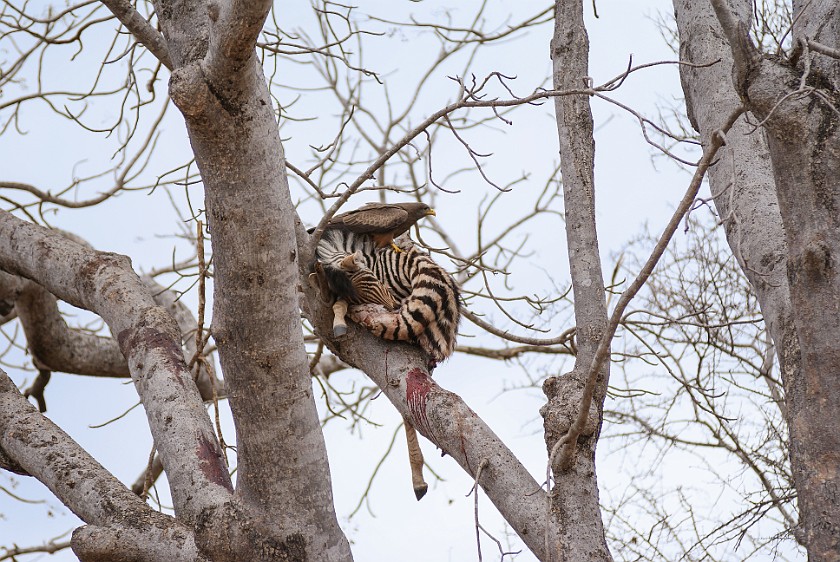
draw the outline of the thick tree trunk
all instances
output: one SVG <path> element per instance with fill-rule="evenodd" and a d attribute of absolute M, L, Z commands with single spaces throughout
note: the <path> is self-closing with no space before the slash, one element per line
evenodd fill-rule
<path fill-rule="evenodd" d="M 242 502 L 209 524 L 212 529 L 203 536 L 217 535 L 246 549 L 253 529 L 274 538 L 271 546 L 285 552 L 293 559 L 351 560 L 350 548 L 335 517 L 326 448 L 317 415 L 299 318 L 297 249 L 294 226 L 295 215 L 285 172 L 283 150 L 266 82 L 255 54 L 255 41 L 270 7 L 268 2 L 208 3 L 199 10 L 194 2 L 161 2 L 155 5 L 175 68 L 170 81 L 170 95 L 183 114 L 205 188 L 207 216 L 213 250 L 215 281 L 213 327 L 237 431 L 238 463 L 236 498 Z M 231 520 L 244 513 L 254 518 L 244 532 Z"/>
<path fill-rule="evenodd" d="M 675 1 L 683 58 L 696 64 L 722 58 L 722 64 L 706 69 L 682 69 L 689 113 L 700 132 L 710 127 L 723 106 L 743 103 L 762 127 L 751 135 L 752 127 L 742 125 L 728 137 L 729 149 L 712 174 L 712 190 L 724 218 L 731 247 L 755 288 L 777 350 L 785 386 L 793 475 L 799 501 L 800 527 L 796 534 L 814 560 L 840 560 L 840 438 L 834 428 L 840 416 L 840 284 L 840 237 L 838 207 L 840 203 L 840 138 L 837 112 L 837 60 L 822 56 L 798 41 L 807 37 L 837 48 L 837 8 L 834 2 L 807 2 L 808 8 L 794 27 L 794 43 L 802 51 L 797 65 L 762 57 L 745 34 L 751 3 L 713 0 L 715 11 L 703 3 Z M 806 67 L 810 75 L 801 80 Z"/>
<path fill-rule="evenodd" d="M 566 232 L 575 308 L 577 354 L 573 371 L 562 376 L 549 378 L 543 386 L 549 402 L 543 409 L 546 443 L 550 452 L 569 429 L 581 406 L 583 390 L 595 352 L 606 330 L 607 314 L 595 219 L 594 192 L 594 149 L 593 122 L 588 98 L 584 96 L 562 96 L 555 98 L 566 216 Z M 599 372 L 586 427 L 578 439 L 576 457 L 568 470 L 553 461 L 554 483 L 551 493 L 551 522 L 552 534 L 549 538 L 549 560 L 592 561 L 612 560 L 606 543 L 599 505 L 599 497 L 595 467 L 595 449 L 602 419 L 602 409 L 608 381 L 609 362 Z M 586 87 L 588 78 L 588 38 L 583 20 L 583 7 L 580 0 L 561 0 L 556 3 L 555 25 L 551 48 L 554 72 L 553 85 L 558 90 Z"/>

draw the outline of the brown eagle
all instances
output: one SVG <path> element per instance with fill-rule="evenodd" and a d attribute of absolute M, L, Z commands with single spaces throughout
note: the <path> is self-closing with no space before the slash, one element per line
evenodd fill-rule
<path fill-rule="evenodd" d="M 367 234 L 372 238 L 378 249 L 391 245 L 397 252 L 401 251 L 393 244 L 394 238 L 406 232 L 421 218 L 437 214 L 427 204 L 418 202 L 396 204 L 368 203 L 357 209 L 334 216 L 327 224 L 327 229 L 342 229 L 359 234 Z"/>

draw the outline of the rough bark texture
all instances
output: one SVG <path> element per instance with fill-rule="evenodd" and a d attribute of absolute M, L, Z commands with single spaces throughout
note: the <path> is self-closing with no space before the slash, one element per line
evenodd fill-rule
<path fill-rule="evenodd" d="M 116 340 L 69 328 L 58 310 L 57 299 L 37 283 L 27 282 L 14 304 L 25 334 L 29 349 L 36 361 L 53 371 L 60 371 L 93 376 L 118 377 L 129 377 L 129 370 Z"/>
<path fill-rule="evenodd" d="M 144 405 L 173 494 L 178 520 L 149 514 L 148 509 L 46 421 L 14 389 L 0 380 L 1 422 L 32 430 L 0 433 L 0 465 L 27 471 L 51 485 L 55 493 L 90 524 L 74 533 L 74 550 L 85 562 L 95 560 L 351 560 L 349 546 L 335 519 L 326 451 L 315 406 L 299 317 L 298 282 L 310 264 L 297 259 L 313 249 L 296 216 L 289 192 L 276 117 L 254 47 L 270 2 L 159 0 L 154 3 L 159 32 L 121 0 L 103 0 L 123 24 L 172 71 L 168 92 L 184 117 L 205 188 L 207 221 L 212 237 L 215 294 L 213 328 L 237 430 L 238 458 L 237 488 L 233 492 L 219 448 L 184 361 L 179 331 L 166 309 L 178 316 L 182 334 L 195 327 L 172 302 L 155 303 L 123 257 L 96 252 L 0 212 L 0 269 L 40 283 L 27 297 L 27 280 L 12 287 L 22 320 L 51 326 L 57 337 L 68 337 L 55 318 L 50 294 L 102 315 L 116 337 Z M 369 373 L 403 416 L 472 475 L 527 545 L 542 560 L 609 560 L 598 503 L 594 455 L 608 370 L 600 371 L 593 409 L 571 470 L 555 470 L 557 482 L 550 498 L 516 458 L 460 398 L 434 384 L 424 366 L 428 359 L 415 347 L 385 342 L 354 326 L 342 341 L 330 341 L 331 314 L 308 289 L 307 304 L 314 325 L 341 358 Z M 576 305 L 579 358 L 574 373 L 547 382 L 546 437 L 549 448 L 566 432 L 578 408 L 586 373 L 607 321 L 594 218 L 592 119 L 586 97 L 563 98 L 556 104 L 564 175 L 569 246 Z M 554 44 L 555 86 L 560 89 L 585 88 L 588 48 L 580 1 L 559 2 Z M 337 201 L 331 213 L 385 160 L 405 144 L 391 147 Z M 5 291 L 0 291 L 0 318 L 12 313 Z M 428 117 L 429 124 L 452 111 L 453 105 Z M 39 355 L 55 351 L 36 346 Z"/>
<path fill-rule="evenodd" d="M 588 98 L 584 96 L 562 96 L 555 99 L 564 194 L 566 231 L 575 310 L 577 354 L 573 371 L 562 376 L 549 378 L 543 386 L 549 402 L 543 409 L 546 443 L 550 452 L 569 429 L 580 405 L 586 378 L 596 350 L 605 332 L 607 315 L 595 220 L 594 189 L 594 149 L 593 122 Z M 549 554 L 551 560 L 612 560 L 606 543 L 599 505 L 599 498 L 595 468 L 595 449 L 600 426 L 609 370 L 607 365 L 599 372 L 587 423 L 578 440 L 576 458 L 569 470 L 562 470 L 559 465 L 552 466 L 555 482 L 551 494 L 551 525 L 556 534 L 550 537 Z M 583 21 L 583 8 L 580 0 L 561 0 L 556 3 L 555 26 L 551 49 L 554 70 L 553 86 L 559 90 L 583 87 L 588 77 L 588 38 Z"/>
<path fill-rule="evenodd" d="M 185 355 L 184 359 L 189 364 L 196 352 L 195 334 L 198 329 L 198 323 L 194 315 L 187 306 L 174 291 L 168 290 L 161 286 L 152 279 L 143 276 L 142 281 L 149 289 L 156 303 L 166 309 L 172 316 L 180 328 Z M 196 361 L 191 370 L 192 375 L 203 401 L 208 402 L 212 400 L 215 392 L 217 398 L 226 396 L 225 383 L 217 377 L 216 371 L 212 361 L 202 362 Z"/>
<path fill-rule="evenodd" d="M 77 555 L 86 562 L 93 560 L 176 560 L 180 561 L 201 560 L 191 532 L 185 526 L 174 519 L 153 510 L 115 478 L 80 447 L 66 434 L 36 410 L 20 393 L 5 373 L 0 369 L 0 410 L 4 415 L 0 417 L 0 451 L 14 459 L 19 466 L 42 482 L 69 508 L 90 526 L 81 528 L 74 533 L 73 548 Z M 106 549 L 101 542 L 108 535 L 117 549 Z M 88 541 L 86 535 L 98 536 L 100 541 Z"/>
<path fill-rule="evenodd" d="M 20 220 L 5 212 L 0 212 L 0 269 L 36 281 L 56 296 L 78 307 L 95 312 L 103 318 L 119 342 L 144 407 L 156 445 L 161 454 L 171 487 L 176 513 L 185 521 L 191 521 L 205 509 L 226 500 L 230 496 L 231 485 L 219 446 L 191 376 L 183 361 L 179 330 L 170 316 L 154 302 L 124 256 L 93 251 L 56 233 Z"/>
<path fill-rule="evenodd" d="M 840 46 L 840 8 L 836 2 L 828 0 L 793 0 L 793 30 L 792 37 L 794 42 L 804 39 L 812 40 L 835 49 Z M 831 88 L 836 92 L 840 89 L 840 65 L 836 59 L 823 56 L 817 56 L 810 62 L 819 75 L 831 84 Z"/>
<path fill-rule="evenodd" d="M 266 82 L 253 47 L 271 3 L 230 2 L 226 3 L 160 2 L 155 5 L 175 68 L 170 81 L 170 95 L 184 115 L 195 156 L 205 187 L 208 225 L 212 234 L 215 280 L 213 328 L 237 430 L 238 464 L 236 497 L 244 503 L 231 509 L 243 525 L 227 534 L 230 545 L 249 545 L 251 533 L 267 533 L 279 544 L 293 545 L 294 559 L 349 560 L 352 554 L 334 513 L 326 450 L 317 416 L 297 305 L 298 272 L 293 208 L 285 172 L 283 150 Z M 256 515 L 272 516 L 270 525 L 255 524 Z"/>
<path fill-rule="evenodd" d="M 0 271 L 0 297 L 10 303 L 21 323 L 30 352 L 38 368 L 67 373 L 103 377 L 130 378 L 130 371 L 118 343 L 114 338 L 100 336 L 81 329 L 69 328 L 58 308 L 58 299 L 37 283 Z M 166 308 L 174 317 L 180 328 L 187 359 L 191 358 L 195 351 L 195 332 L 198 323 L 185 304 L 178 300 L 175 293 L 148 279 L 143 279 L 156 303 Z M 204 402 L 212 400 L 214 387 L 218 396 L 225 396 L 224 383 L 217 378 L 212 362 L 204 366 L 196 363 L 191 372 Z"/>
<path fill-rule="evenodd" d="M 746 35 L 750 3 L 713 1 L 713 8 L 703 3 L 675 1 L 683 59 L 704 63 L 721 57 L 722 64 L 706 69 L 682 69 L 689 115 L 700 132 L 716 125 L 713 121 L 722 108 L 743 102 L 763 128 L 750 136 L 751 127 L 742 124 L 728 136 L 729 148 L 712 174 L 712 189 L 726 226 L 729 242 L 756 291 L 776 347 L 786 391 L 792 470 L 799 501 L 800 527 L 796 534 L 814 560 L 840 560 L 840 439 L 835 428 L 840 415 L 840 346 L 835 335 L 840 332 L 840 271 L 837 267 L 840 245 L 838 206 L 840 202 L 840 138 L 837 113 L 827 103 L 838 104 L 837 61 L 804 49 L 799 41 L 807 37 L 837 48 L 838 13 L 835 2 L 795 2 L 794 43 L 804 50 L 796 64 L 761 56 Z M 810 71 L 804 83 L 801 78 L 809 58 Z M 804 86 L 802 94 L 789 95 Z"/>

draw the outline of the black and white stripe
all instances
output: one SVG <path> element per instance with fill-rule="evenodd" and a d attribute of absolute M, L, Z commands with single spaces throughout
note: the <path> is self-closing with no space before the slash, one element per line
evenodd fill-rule
<path fill-rule="evenodd" d="M 402 251 L 398 253 L 389 247 L 377 250 L 369 236 L 333 229 L 324 233 L 317 252 L 333 291 L 353 303 L 376 301 L 360 299 L 360 287 L 354 287 L 346 265 L 350 263 L 348 256 L 355 254 L 354 263 L 360 267 L 358 257 L 362 258 L 367 268 L 390 292 L 400 304 L 399 310 L 390 315 L 378 317 L 379 321 L 370 330 L 382 339 L 408 341 L 425 348 L 436 364 L 454 352 L 460 315 L 460 296 L 458 286 L 452 277 L 428 255 L 404 236 L 396 240 Z"/>

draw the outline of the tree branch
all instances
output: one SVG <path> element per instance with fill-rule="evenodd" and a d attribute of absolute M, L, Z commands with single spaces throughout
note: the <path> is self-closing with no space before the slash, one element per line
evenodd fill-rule
<path fill-rule="evenodd" d="M 229 98 L 238 97 L 241 92 L 232 90 L 232 86 L 241 82 L 231 78 L 238 74 L 250 63 L 256 62 L 255 53 L 256 41 L 271 7 L 271 2 L 267 0 L 252 1 L 244 0 L 236 0 L 220 1 L 216 0 L 208 4 L 208 13 L 211 23 L 209 35 L 209 43 L 202 67 L 210 87 L 216 94 Z"/>
<path fill-rule="evenodd" d="M 742 99 L 747 99 L 749 75 L 761 60 L 760 54 L 749 36 L 747 28 L 744 24 L 733 12 L 727 0 L 710 0 L 732 51 L 734 65 L 733 70 L 733 79 L 737 90 Z"/>
<path fill-rule="evenodd" d="M 2 445 L 0 445 L 0 469 L 6 470 L 20 475 L 26 476 L 30 476 L 30 474 L 3 450 Z"/>
<path fill-rule="evenodd" d="M 209 559 L 201 555 L 191 532 L 179 527 L 176 532 L 161 533 L 158 529 L 145 526 L 135 527 L 128 527 L 111 524 L 99 526 L 88 525 L 75 530 L 72 537 L 72 549 L 82 562 L 158 562 L 164 560 L 176 562 L 209 562 Z"/>
<path fill-rule="evenodd" d="M 116 526 L 110 537 L 120 537 L 110 547 L 111 560 L 199 560 L 192 534 L 187 528 L 170 517 L 154 511 L 133 494 L 65 433 L 37 411 L 19 392 L 9 377 L 0 369 L 0 448 L 19 465 L 49 488 L 62 502 L 81 519 L 90 525 Z M 87 553 L 89 532 L 77 530 L 73 539 L 74 551 Z M 133 558 L 119 558 L 118 552 L 132 552 Z M 80 555 L 83 561 L 90 559 Z M 98 547 L 98 552 L 107 552 Z"/>
<path fill-rule="evenodd" d="M 82 330 L 71 328 L 67 325 L 58 309 L 56 298 L 37 283 L 0 271 L 0 284 L 15 302 L 17 315 L 21 322 L 30 351 L 39 364 L 53 371 L 90 376 L 130 378 L 129 368 L 117 342 L 112 338 L 104 337 Z M 169 311 L 179 324 L 187 355 L 191 357 L 195 352 L 194 334 L 197 324 L 188 307 L 178 299 L 173 292 L 165 289 L 149 278 L 143 278 L 144 282 L 149 288 L 155 301 Z M 216 376 L 212 361 L 207 361 L 206 366 L 196 365 L 193 369 L 193 378 L 196 382 L 203 401 L 212 401 L 214 382 L 209 379 Z M 223 380 L 215 379 L 216 394 L 223 397 L 225 393 Z"/>
<path fill-rule="evenodd" d="M 137 12 L 128 0 L 100 0 L 137 40 L 142 44 L 165 66 L 170 70 L 174 68 L 170 58 L 164 37 L 141 15 Z"/>
<path fill-rule="evenodd" d="M 330 308 L 320 304 L 313 288 L 305 284 L 309 305 L 314 314 L 310 319 L 316 328 L 316 332 L 341 359 L 362 370 L 376 383 L 402 416 L 407 417 L 419 432 L 457 462 L 473 478 L 484 458 L 489 463 L 482 471 L 479 484 L 512 527 L 540 559 L 545 559 L 545 547 L 542 538 L 546 525 L 544 507 L 545 493 L 517 458 L 479 417 L 457 395 L 438 386 L 431 378 L 425 368 L 426 361 L 418 347 L 386 341 L 376 337 L 354 323 L 348 323 L 348 334 L 339 340 L 332 340 L 332 313 Z"/>
<path fill-rule="evenodd" d="M 140 497 L 145 491 L 148 492 L 147 485 L 147 481 L 150 485 L 154 484 L 163 472 L 163 466 L 159 454 L 155 453 L 153 458 L 151 464 L 146 466 L 131 487 L 132 492 Z"/>
<path fill-rule="evenodd" d="M 807 38 L 807 44 L 810 49 L 814 51 L 830 57 L 836 59 L 840 59 L 840 49 L 832 48 L 826 45 L 817 42 Z"/>
<path fill-rule="evenodd" d="M 46 553 L 51 554 L 70 547 L 71 541 L 58 542 L 50 541 L 43 545 L 32 547 L 0 547 L 4 549 L 0 557 L 0 562 L 7 560 L 16 560 L 16 557 L 28 554 Z"/>
<path fill-rule="evenodd" d="M 190 362 L 197 352 L 196 341 L 194 336 L 198 328 L 197 320 L 187 305 L 180 299 L 176 293 L 161 286 L 154 279 L 144 275 L 141 280 L 149 289 L 156 303 L 166 309 L 176 321 L 181 331 L 185 355 L 185 361 Z M 212 358 L 209 358 L 205 361 L 195 361 L 191 370 L 192 376 L 195 381 L 203 401 L 208 402 L 213 400 L 214 389 L 218 398 L 226 397 L 225 382 L 218 378 Z M 206 353 L 206 349 L 201 352 Z"/>
<path fill-rule="evenodd" d="M 188 521 L 207 507 L 226 501 L 232 488 L 219 446 L 191 376 L 183 361 L 180 333 L 171 317 L 153 301 L 125 257 L 90 250 L 58 234 L 23 221 L 6 212 L 0 212 L 0 268 L 36 281 L 58 297 L 74 305 L 98 313 L 117 337 L 147 414 L 151 430 L 168 475 L 176 511 Z"/>
<path fill-rule="evenodd" d="M 35 359 L 51 370 L 90 376 L 127 378 L 130 374 L 126 361 L 116 341 L 112 338 L 104 337 L 68 327 L 58 309 L 56 298 L 41 286 L 31 281 L 25 281 L 23 289 L 15 304 L 27 341 L 29 349 Z"/>
<path fill-rule="evenodd" d="M 718 150 L 725 142 L 725 135 L 744 111 L 743 107 L 738 107 L 720 128 L 712 134 L 703 155 L 685 194 L 647 261 L 635 279 L 622 294 L 610 317 L 608 325 L 587 371 L 586 385 L 582 402 L 574 423 L 564 438 L 557 443 L 551 453 L 552 464 L 561 470 L 568 470 L 573 461 L 577 438 L 585 426 L 599 371 L 609 355 L 612 341 L 625 309 L 629 303 L 642 287 L 661 257 L 684 216 L 694 201 L 706 172 L 713 161 Z M 556 456 L 562 445 L 562 455 Z"/>

